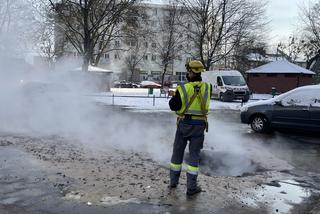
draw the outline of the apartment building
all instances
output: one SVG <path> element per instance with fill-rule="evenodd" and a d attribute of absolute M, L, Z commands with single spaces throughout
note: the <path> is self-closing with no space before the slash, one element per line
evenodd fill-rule
<path fill-rule="evenodd" d="M 161 81 L 161 76 L 163 72 L 163 59 L 161 56 L 161 52 L 165 43 L 166 31 L 163 31 L 164 24 L 168 18 L 170 11 L 170 5 L 165 2 L 155 3 L 146 0 L 138 6 L 143 8 L 146 14 L 147 22 L 144 22 L 142 28 L 148 28 L 149 33 L 148 33 L 141 39 L 129 39 L 121 36 L 121 31 L 118 31 L 117 39 L 113 39 L 108 46 L 109 51 L 103 54 L 98 66 L 107 69 L 112 70 L 117 78 L 121 80 L 143 81 L 144 80 Z M 179 44 L 175 44 L 175 55 L 172 60 L 168 63 L 165 78 L 165 80 L 170 82 L 175 81 L 185 81 L 185 63 L 191 59 L 192 54 L 194 51 L 194 47 L 188 34 L 188 29 L 193 27 L 190 21 L 187 27 L 176 24 L 175 35 L 181 37 Z M 75 60 L 81 60 L 81 57 L 72 46 L 71 44 L 64 44 L 64 47 L 55 46 L 61 50 L 63 56 L 71 58 Z M 176 7 L 180 21 L 189 19 L 182 7 Z M 128 66 L 128 60 L 132 59 L 133 57 L 137 62 L 133 69 Z M 61 33 L 58 33 L 56 37 L 56 42 L 61 38 Z M 139 50 L 134 50 L 137 46 L 137 42 L 139 42 Z"/>

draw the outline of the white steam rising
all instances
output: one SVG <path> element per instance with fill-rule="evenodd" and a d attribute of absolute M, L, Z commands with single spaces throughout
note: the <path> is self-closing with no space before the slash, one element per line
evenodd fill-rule
<path fill-rule="evenodd" d="M 2 62 L 0 76 L 0 98 L 1 102 L 0 109 L 0 132 L 18 133 L 35 136 L 50 135 L 55 135 L 73 139 L 93 147 L 102 146 L 109 146 L 128 150 L 132 150 L 150 153 L 156 160 L 162 161 L 169 160 L 168 156 L 171 151 L 171 144 L 173 133 L 169 135 L 168 139 L 164 139 L 168 134 L 168 130 L 162 126 L 155 122 L 145 121 L 140 121 L 139 118 L 131 118 L 130 115 L 111 110 L 105 107 L 98 106 L 94 101 L 90 94 L 94 90 L 95 83 L 91 81 L 89 76 L 63 70 L 47 72 L 43 71 L 34 72 L 30 71 L 22 71 L 9 66 Z"/>
<path fill-rule="evenodd" d="M 36 136 L 49 135 L 56 135 L 74 139 L 92 147 L 109 146 L 127 150 L 147 152 L 156 160 L 166 162 L 170 160 L 175 129 L 175 124 L 173 116 L 170 124 L 162 124 L 150 118 L 146 118 L 133 117 L 128 114 L 124 114 L 98 106 L 88 94 L 95 90 L 95 84 L 88 75 L 71 73 L 69 69 L 81 66 L 67 63 L 57 66 L 55 71 L 50 71 L 37 70 L 15 57 L 24 55 L 27 44 L 23 45 L 18 41 L 22 41 L 21 36 L 27 41 L 27 36 L 16 30 L 26 32 L 25 28 L 30 29 L 23 21 L 27 16 L 30 25 L 35 19 L 20 12 L 19 7 L 14 10 L 17 14 L 15 17 L 16 23 L 6 30 L 4 35 L 4 29 L 0 29 L 0 85 L 0 132 L 6 132 Z M 242 136 L 240 131 L 229 127 L 229 124 L 214 119 L 210 124 L 210 129 L 205 140 L 205 148 L 213 147 L 215 151 L 223 151 L 241 156 L 247 156 L 251 152 L 247 150 L 248 139 Z M 246 158 L 243 163 L 239 163 L 239 159 L 230 158 L 227 163 L 244 167 L 248 165 Z M 20 0 L 18 2 L 26 2 Z"/>

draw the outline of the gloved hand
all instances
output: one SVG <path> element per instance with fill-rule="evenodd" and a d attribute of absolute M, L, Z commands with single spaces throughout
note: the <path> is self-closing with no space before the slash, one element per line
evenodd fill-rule
<path fill-rule="evenodd" d="M 175 96 L 176 92 L 172 90 L 169 90 L 168 95 L 171 96 Z"/>

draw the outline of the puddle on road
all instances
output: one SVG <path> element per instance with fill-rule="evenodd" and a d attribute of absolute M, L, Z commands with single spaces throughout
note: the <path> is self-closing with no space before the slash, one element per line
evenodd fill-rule
<path fill-rule="evenodd" d="M 132 198 L 125 200 L 118 197 L 114 197 L 107 196 L 103 197 L 100 201 L 103 205 L 111 206 L 121 204 L 126 204 L 130 203 L 141 204 L 141 201 L 140 200 L 136 198 Z"/>
<path fill-rule="evenodd" d="M 251 198 L 245 198 L 241 200 L 249 206 L 256 207 L 262 204 L 262 205 L 267 207 L 270 214 L 276 213 L 285 214 L 290 213 L 290 210 L 293 206 L 293 204 L 298 204 L 302 202 L 306 198 L 311 197 L 311 190 L 301 187 L 299 183 L 295 181 L 291 180 L 282 180 L 284 181 L 274 182 L 270 184 L 263 184 L 254 194 L 255 196 Z"/>
<path fill-rule="evenodd" d="M 0 204 L 7 205 L 15 204 L 16 202 L 20 201 L 20 199 L 15 197 L 10 197 L 12 198 L 8 198 L 2 199 L 0 200 Z"/>

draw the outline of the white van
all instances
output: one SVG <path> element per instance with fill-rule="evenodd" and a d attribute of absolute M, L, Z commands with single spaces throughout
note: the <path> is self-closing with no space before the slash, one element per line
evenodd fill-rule
<path fill-rule="evenodd" d="M 246 102 L 248 101 L 250 96 L 250 92 L 245 80 L 240 72 L 236 70 L 216 70 L 212 71 L 209 71 L 203 72 L 201 76 L 202 76 L 203 81 L 212 83 L 212 92 L 211 96 L 212 98 L 216 98 L 222 101 L 243 100 L 241 101 Z"/>

